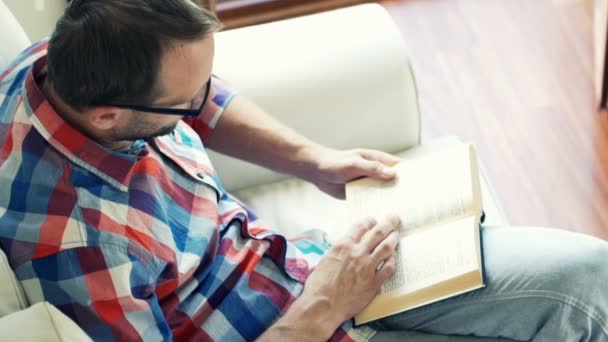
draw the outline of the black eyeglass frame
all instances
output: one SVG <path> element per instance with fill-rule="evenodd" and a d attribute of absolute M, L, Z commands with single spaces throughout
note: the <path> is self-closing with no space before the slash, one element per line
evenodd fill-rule
<path fill-rule="evenodd" d="M 172 108 L 152 107 L 139 105 L 119 104 L 114 103 L 106 104 L 95 104 L 99 106 L 102 105 L 112 106 L 116 107 L 136 110 L 138 111 L 159 114 L 175 115 L 192 117 L 196 117 L 200 115 L 203 109 L 207 102 L 210 93 L 211 85 L 211 77 L 206 84 L 206 88 L 204 97 L 202 102 L 198 109 L 186 109 Z"/>

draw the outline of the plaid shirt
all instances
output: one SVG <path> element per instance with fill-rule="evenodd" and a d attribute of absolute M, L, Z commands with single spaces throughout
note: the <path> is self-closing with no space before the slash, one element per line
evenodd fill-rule
<path fill-rule="evenodd" d="M 46 73 L 46 49 L 49 42 L 43 41 L 30 47 L 0 75 L 0 246 L 7 255 L 30 303 L 49 301 L 75 321 L 94 339 L 137 340 L 252 340 L 264 332 L 288 307 L 303 290 L 303 283 L 327 246 L 310 239 L 287 240 L 281 235 L 264 228 L 254 215 L 224 190 L 206 153 L 204 144 L 234 93 L 223 81 L 214 77 L 212 98 L 198 118 L 181 121 L 173 133 L 141 144 L 136 153 L 119 153 L 102 147 L 65 122 L 54 110 L 40 90 L 39 83 Z M 366 340 L 374 333 L 369 327 L 355 328 L 348 320 L 335 332 L 333 340 Z"/>

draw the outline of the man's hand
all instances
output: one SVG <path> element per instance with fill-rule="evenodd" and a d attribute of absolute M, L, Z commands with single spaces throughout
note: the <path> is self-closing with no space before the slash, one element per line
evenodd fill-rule
<path fill-rule="evenodd" d="M 366 176 L 382 180 L 388 180 L 394 178 L 394 173 L 390 168 L 384 172 L 386 166 L 393 166 L 399 162 L 399 158 L 380 151 L 367 149 L 337 150 L 317 144 L 274 119 L 256 104 L 243 96 L 235 96 L 223 113 L 214 130 L 213 134 L 204 145 L 221 153 L 257 164 L 279 172 L 293 175 L 315 184 L 318 188 L 332 196 L 341 199 L 345 197 L 345 183 L 357 178 Z"/>
<path fill-rule="evenodd" d="M 337 150 L 323 147 L 315 150 L 315 154 L 317 170 L 311 181 L 321 190 L 330 195 L 341 200 L 345 198 L 345 183 L 360 177 L 370 177 L 381 180 L 389 180 L 395 177 L 394 171 L 391 167 L 398 163 L 400 159 L 387 153 L 380 151 L 367 149 Z"/>
<path fill-rule="evenodd" d="M 328 307 L 337 315 L 336 321 L 340 323 L 351 318 L 365 308 L 378 293 L 382 285 L 395 271 L 395 257 L 394 252 L 398 242 L 400 219 L 395 216 L 377 222 L 373 219 L 367 219 L 357 224 L 346 237 L 330 249 L 306 281 L 304 291 L 300 299 L 307 301 L 319 301 L 328 303 Z"/>
<path fill-rule="evenodd" d="M 391 217 L 378 222 L 372 219 L 368 219 L 356 224 L 346 237 L 329 250 L 306 281 L 303 293 L 291 306 L 282 318 L 273 325 L 259 340 L 264 341 L 271 341 L 276 337 L 306 341 L 317 341 L 327 340 L 339 325 L 364 309 L 378 293 L 382 285 L 395 271 L 395 257 L 394 252 L 398 242 L 399 217 Z"/>

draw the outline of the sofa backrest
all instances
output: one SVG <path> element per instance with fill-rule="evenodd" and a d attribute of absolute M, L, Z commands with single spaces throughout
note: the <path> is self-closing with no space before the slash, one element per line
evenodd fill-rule
<path fill-rule="evenodd" d="M 0 70 L 3 70 L 8 64 L 11 61 L 22 51 L 30 45 L 29 39 L 17 20 L 6 6 L 4 2 L 0 0 Z"/>
<path fill-rule="evenodd" d="M 314 15 L 221 32 L 216 35 L 215 46 L 214 72 L 232 83 L 240 93 L 252 99 L 273 116 L 315 141 L 338 148 L 366 147 L 392 152 L 402 151 L 419 143 L 420 122 L 416 90 L 404 39 L 395 23 L 385 9 L 377 4 L 365 4 Z M 280 180 L 284 176 L 241 161 L 212 153 L 211 157 L 225 187 L 231 191 Z"/>

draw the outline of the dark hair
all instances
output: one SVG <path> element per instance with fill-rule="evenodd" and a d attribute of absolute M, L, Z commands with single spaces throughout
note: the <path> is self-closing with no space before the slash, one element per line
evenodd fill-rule
<path fill-rule="evenodd" d="M 164 50 L 174 41 L 195 41 L 221 29 L 221 24 L 213 14 L 188 0 L 72 0 L 68 6 L 64 14 L 59 20 L 49 42 L 48 53 L 48 78 L 57 94 L 69 105 L 77 109 L 96 104 L 112 103 L 131 104 L 149 104 L 161 89 L 157 81 Z"/>

